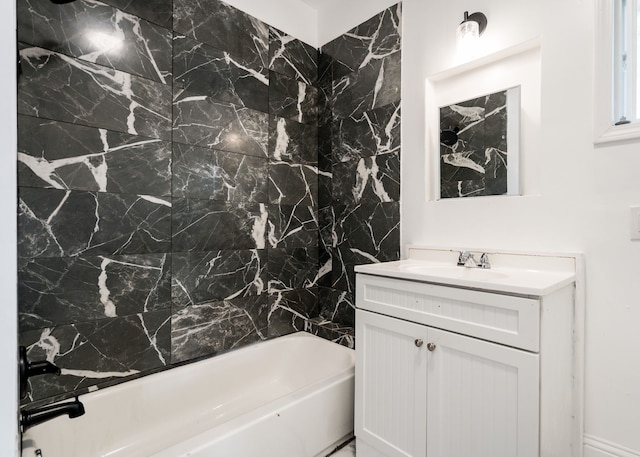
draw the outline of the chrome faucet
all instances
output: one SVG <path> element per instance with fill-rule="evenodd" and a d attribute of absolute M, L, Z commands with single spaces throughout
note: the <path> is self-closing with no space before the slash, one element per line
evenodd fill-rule
<path fill-rule="evenodd" d="M 472 253 L 468 251 L 461 251 L 458 258 L 457 264 L 458 266 L 469 267 L 473 267 L 477 266 L 476 260 L 475 259 Z"/>
<path fill-rule="evenodd" d="M 487 253 L 482 253 L 478 262 L 475 258 L 474 254 L 469 251 L 461 251 L 458 258 L 457 265 L 460 266 L 470 268 L 476 268 L 487 269 L 491 268 Z"/>
<path fill-rule="evenodd" d="M 482 253 L 479 262 L 477 266 L 479 268 L 486 269 L 490 269 L 491 265 L 489 261 L 487 253 Z"/>

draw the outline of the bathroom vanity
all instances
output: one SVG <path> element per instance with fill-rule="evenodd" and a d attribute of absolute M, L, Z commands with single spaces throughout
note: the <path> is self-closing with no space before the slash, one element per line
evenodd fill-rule
<path fill-rule="evenodd" d="M 407 260 L 356 267 L 356 377 L 355 428 L 357 457 L 552 457 L 579 456 L 581 376 L 576 377 L 578 366 L 576 336 L 576 273 L 578 257 L 488 253 L 491 269 L 468 268 L 456 265 L 458 251 L 414 248 Z"/>

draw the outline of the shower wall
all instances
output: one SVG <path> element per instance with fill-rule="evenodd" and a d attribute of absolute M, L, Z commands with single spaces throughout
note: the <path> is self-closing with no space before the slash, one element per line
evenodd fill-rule
<path fill-rule="evenodd" d="M 317 128 L 317 50 L 218 0 L 157 0 L 152 2 L 108 1 L 77 1 L 63 6 L 40 0 L 18 1 L 18 26 L 22 72 L 19 78 L 19 326 L 21 343 L 28 346 L 30 360 L 45 358 L 62 367 L 63 375 L 32 378 L 29 402 L 63 396 L 296 330 L 300 322 L 318 315 Z"/>
<path fill-rule="evenodd" d="M 41 0 L 18 1 L 18 32 L 21 67 L 18 85 L 19 334 L 30 360 L 46 359 L 62 367 L 62 376 L 32 377 L 27 405 L 45 403 L 297 330 L 307 330 L 344 344 L 353 344 L 353 264 L 398 258 L 400 7 L 393 7 L 328 46 L 320 56 L 322 71 L 318 71 L 318 50 L 218 0 L 155 0 L 147 2 L 79 0 L 62 6 Z"/>
<path fill-rule="evenodd" d="M 321 273 L 320 292 L 321 315 L 325 320 L 348 327 L 354 327 L 355 280 L 354 265 L 396 260 L 400 257 L 399 227 L 400 176 L 401 24 L 401 3 L 389 8 L 322 47 L 319 59 L 319 193 L 321 237 L 320 250 Z"/>

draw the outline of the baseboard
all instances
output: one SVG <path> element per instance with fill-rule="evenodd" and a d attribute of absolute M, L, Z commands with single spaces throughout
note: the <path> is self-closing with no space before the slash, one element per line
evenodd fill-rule
<path fill-rule="evenodd" d="M 590 435 L 584 434 L 584 457 L 640 457 L 640 451 L 636 451 L 628 448 L 625 448 L 614 443 Z"/>

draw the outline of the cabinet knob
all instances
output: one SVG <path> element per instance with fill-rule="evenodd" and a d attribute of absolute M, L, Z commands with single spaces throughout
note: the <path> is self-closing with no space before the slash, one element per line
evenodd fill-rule
<path fill-rule="evenodd" d="M 430 351 L 434 351 L 436 348 L 436 344 L 434 343 L 428 343 L 427 345 L 427 349 Z"/>
<path fill-rule="evenodd" d="M 415 342 L 415 346 L 419 348 L 420 347 L 423 345 L 423 340 L 421 339 L 415 339 L 414 344 Z"/>

